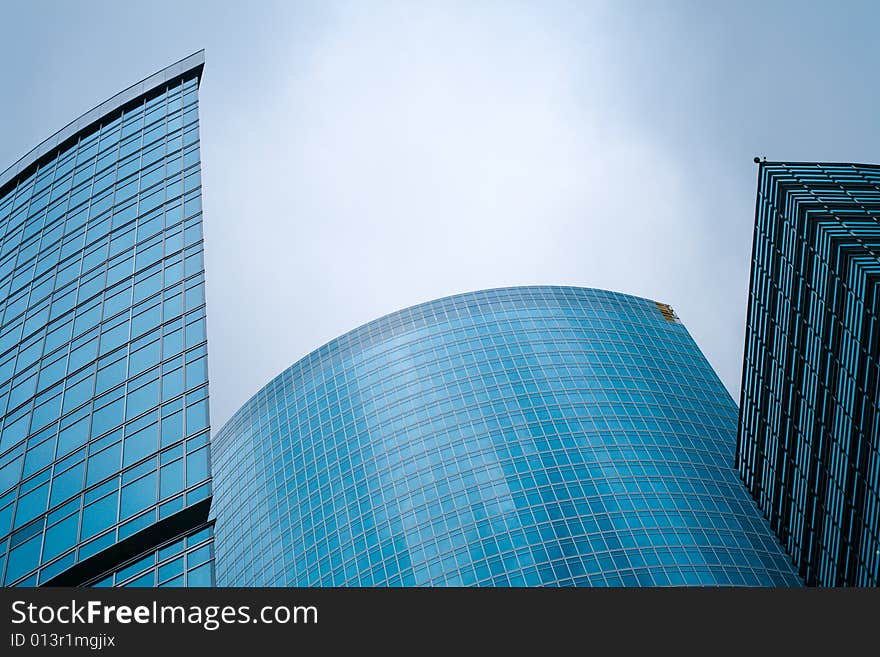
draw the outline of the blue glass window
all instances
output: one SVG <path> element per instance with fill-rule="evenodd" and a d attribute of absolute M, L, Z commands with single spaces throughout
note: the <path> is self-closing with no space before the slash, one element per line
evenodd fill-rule
<path fill-rule="evenodd" d="M 59 141 L 63 146 L 39 163 L 20 162 L 20 173 L 0 185 L 0 319 L 0 493 L 9 493 L 0 500 L 0 584 L 29 584 L 49 582 L 84 559 L 141 530 L 190 503 L 183 497 L 185 454 L 158 465 L 159 441 L 168 446 L 184 439 L 184 377 L 190 373 L 189 406 L 196 405 L 192 425 L 208 430 L 207 386 L 200 358 L 205 357 L 204 308 L 196 90 L 198 65 L 179 73 L 158 76 L 168 82 L 104 116 L 90 114 L 83 132 Z M 207 487 L 197 493 L 210 495 L 210 473 L 203 458 L 193 456 L 193 467 Z M 182 354 L 185 347 L 202 350 L 185 364 Z M 173 127 L 186 112 L 185 133 Z"/>
<path fill-rule="evenodd" d="M 630 586 L 646 584 L 713 585 L 717 584 L 798 585 L 798 578 L 733 471 L 737 407 L 674 313 L 660 303 L 605 291 L 562 287 L 525 287 L 483 291 L 446 298 L 402 310 L 355 329 L 313 352 L 271 381 L 232 417 L 212 442 L 217 581 L 220 585 L 313 586 L 481 585 Z M 736 549 L 718 549 L 730 535 L 737 539 Z M 187 406 L 186 431 L 192 433 L 191 408 Z"/>

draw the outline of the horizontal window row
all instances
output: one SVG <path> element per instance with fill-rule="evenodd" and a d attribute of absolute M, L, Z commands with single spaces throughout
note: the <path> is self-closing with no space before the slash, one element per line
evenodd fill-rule
<path fill-rule="evenodd" d="M 86 335 L 87 340 L 71 343 L 71 349 L 58 352 L 53 358 L 43 362 L 44 367 L 14 380 L 12 386 L 0 387 L 0 409 L 10 408 L 2 422 L 3 429 L 0 433 L 0 453 L 4 452 L 31 431 L 38 430 L 52 418 L 69 413 L 94 397 L 96 409 L 102 400 L 118 392 L 112 388 L 128 380 L 129 391 L 141 387 L 144 380 L 150 377 L 158 378 L 158 369 L 152 369 L 160 363 L 190 348 L 202 344 L 206 338 L 204 308 L 173 320 L 118 349 L 118 332 L 91 333 Z M 107 338 L 113 338 L 113 351 L 105 356 L 101 346 L 108 343 Z M 127 331 L 128 323 L 118 325 Z M 198 372 L 193 368 L 189 374 L 196 376 Z"/>
<path fill-rule="evenodd" d="M 103 317 L 107 317 L 121 309 L 120 303 L 127 301 L 135 305 L 151 293 L 147 278 L 153 283 L 159 280 L 156 275 L 158 263 L 165 259 L 166 268 L 171 268 L 180 258 L 187 258 L 199 249 L 198 245 L 201 238 L 201 219 L 199 214 L 184 223 L 169 227 L 166 235 L 158 234 L 139 245 L 137 250 L 130 248 L 110 258 L 105 257 L 106 243 L 96 259 L 82 274 L 77 260 L 53 277 L 48 277 L 40 284 L 46 289 L 34 290 L 41 296 L 15 295 L 7 299 L 5 317 L 0 335 L 5 353 L 14 343 L 9 340 L 28 338 L 43 325 L 64 322 L 63 316 L 86 302 L 100 303 L 102 297 L 114 302 Z M 127 285 L 136 286 L 134 299 L 127 299 L 119 293 L 124 293 Z M 176 274 L 179 268 L 170 270 L 169 275 Z"/>
<path fill-rule="evenodd" d="M 151 297 L 139 303 L 129 312 L 127 299 L 132 294 L 130 285 L 118 291 L 126 302 L 121 313 L 117 311 L 113 317 L 98 324 L 101 314 L 100 298 L 92 304 L 82 307 L 75 317 L 69 316 L 51 324 L 47 332 L 35 335 L 19 346 L 18 352 L 12 351 L 0 359 L 0 395 L 5 394 L 9 386 L 2 385 L 8 381 L 14 390 L 39 373 L 40 377 L 37 392 L 45 390 L 66 374 L 75 372 L 98 356 L 107 355 L 126 342 L 136 343 L 132 350 L 137 351 L 141 343 L 149 338 L 161 325 L 178 320 L 186 313 L 186 324 L 194 321 L 199 308 L 204 302 L 203 276 L 198 274 L 182 283 L 176 283 L 178 276 L 172 276 L 167 287 L 160 296 L 156 292 L 162 289 L 161 268 L 157 268 L 155 276 L 148 277 L 144 282 L 149 283 Z M 64 368 L 57 364 L 69 354 L 70 358 Z M 33 393 L 33 389 L 26 387 L 26 394 L 22 399 Z"/>
<path fill-rule="evenodd" d="M 122 116 L 109 119 L 100 129 L 79 138 L 78 143 L 59 153 L 56 157 L 22 180 L 10 192 L 0 199 L 0 226 L 8 214 L 26 205 L 32 197 L 49 189 L 53 182 L 61 181 L 95 157 L 118 151 L 120 142 L 126 143 L 144 130 L 153 130 L 161 124 L 166 131 L 168 117 L 180 118 L 181 112 L 191 112 L 197 102 L 197 90 L 193 79 L 156 96 L 145 104 L 131 109 Z"/>
<path fill-rule="evenodd" d="M 106 497 L 91 503 L 40 533 L 9 548 L 9 554 L 0 554 L 0 568 L 6 562 L 4 585 L 33 586 L 47 581 L 80 561 L 99 553 L 118 542 L 192 505 L 209 498 L 211 494 L 210 482 L 206 481 L 167 501 L 163 501 L 130 519 L 108 523 L 108 517 L 117 515 L 116 507 L 110 502 L 117 500 L 126 510 L 146 503 L 152 495 L 148 486 L 138 487 L 138 482 L 133 483 L 130 489 L 124 489 L 125 495 L 112 493 Z M 36 571 L 43 564 L 49 564 L 41 570 L 38 583 Z M 60 554 L 59 550 L 65 553 L 60 557 L 49 556 Z M 96 529 L 99 527 L 110 527 L 105 530 Z M 76 499 L 70 506 L 78 505 Z M 127 513 L 119 509 L 118 514 Z M 150 480 L 152 474 L 144 478 Z"/>
<path fill-rule="evenodd" d="M 161 387 L 157 373 L 156 378 L 142 385 L 126 397 L 124 387 L 95 401 L 93 410 L 90 404 L 30 436 L 26 444 L 22 442 L 4 455 L 0 469 L 0 483 L 4 490 L 20 481 L 19 494 L 23 494 L 37 482 L 49 478 L 49 468 L 36 476 L 32 476 L 56 460 L 55 472 L 59 472 L 72 460 L 84 454 L 80 449 L 88 443 L 90 453 L 104 448 L 107 443 L 122 438 L 124 424 L 127 448 L 122 463 L 126 466 L 147 455 L 150 449 L 167 446 L 188 435 L 192 435 L 208 427 L 207 387 L 193 389 L 184 396 L 160 405 Z M 187 368 L 200 372 L 205 366 L 204 360 L 197 359 Z M 97 464 L 89 478 L 93 483 L 104 471 Z M 173 380 L 184 373 L 179 368 L 168 373 Z M 133 402 L 142 415 L 130 412 Z M 140 436 L 136 439 L 128 440 L 129 434 Z M 97 462 L 111 464 L 112 460 Z M 157 418 L 161 409 L 161 422 Z"/>
<path fill-rule="evenodd" d="M 21 486 L 13 513 L 11 505 L 0 510 L 0 536 L 9 533 L 8 521 L 11 515 L 13 521 L 11 526 L 13 546 L 27 539 L 42 527 L 42 521 L 29 526 L 30 521 L 52 509 L 56 509 L 49 517 L 49 522 L 68 511 L 70 504 L 59 505 L 84 492 L 86 504 L 122 484 L 124 490 L 136 491 L 153 490 L 144 482 L 148 475 L 150 481 L 158 484 L 159 499 L 166 499 L 207 478 L 210 471 L 205 449 L 207 434 L 186 441 L 186 456 L 183 442 L 156 455 L 159 448 L 158 424 L 154 422 L 121 439 L 121 431 L 101 442 L 102 449 L 86 458 L 86 451 L 82 450 L 63 461 L 64 471 L 56 470 L 50 479 L 48 471 Z M 124 512 L 120 519 L 127 518 L 142 509 L 123 504 Z M 140 482 L 136 487 L 130 484 L 135 481 Z M 150 474 L 159 474 L 158 480 Z M 94 481 L 104 482 L 95 486 Z M 150 497 L 141 495 L 138 499 Z"/>
<path fill-rule="evenodd" d="M 10 257 L 0 264 L 0 291 L 15 299 L 27 295 L 31 301 L 29 306 L 41 299 L 35 294 L 44 290 L 38 286 L 54 272 L 68 272 L 70 267 L 79 264 L 79 255 L 82 250 L 82 272 L 86 273 L 99 262 L 115 257 L 125 249 L 134 246 L 134 221 L 162 210 L 182 212 L 186 219 L 201 211 L 199 169 L 196 165 L 191 173 L 175 182 L 161 183 L 133 197 L 121 201 L 113 213 L 101 209 L 100 214 L 86 224 L 84 211 L 68 216 L 64 226 L 57 224 L 48 237 L 51 241 L 42 249 L 35 240 L 31 247 L 16 254 L 18 258 Z M 69 227 L 68 237 L 60 238 L 61 227 Z M 109 255 L 106 249 L 106 237 L 112 235 Z"/>
<path fill-rule="evenodd" d="M 25 213 L 24 209 L 12 216 L 7 223 L 7 233 L 0 249 L 0 259 L 18 249 L 19 245 L 37 237 L 45 224 L 49 225 L 66 213 L 71 212 L 90 199 L 101 197 L 102 192 L 111 188 L 115 182 L 117 202 L 126 198 L 125 191 L 133 179 L 136 183 L 140 178 L 139 188 L 145 189 L 167 177 L 178 175 L 183 167 L 180 157 L 171 157 L 175 150 L 189 146 L 197 140 L 196 123 L 184 129 L 158 135 L 159 140 L 144 146 L 143 154 L 140 149 L 118 160 L 113 152 L 102 162 L 99 158 L 97 173 L 93 162 L 89 170 L 83 172 L 82 177 L 68 177 L 63 184 L 56 185 L 50 197 L 48 191 L 32 200 Z M 163 163 L 162 159 L 167 160 L 167 166 Z"/>
<path fill-rule="evenodd" d="M 161 155 L 159 160 L 140 171 L 136 170 L 113 188 L 114 180 L 106 181 L 110 186 L 102 187 L 102 181 L 96 181 L 95 186 L 82 185 L 80 190 L 74 190 L 69 207 L 64 203 L 52 208 L 34 224 L 32 230 L 19 229 L 7 238 L 0 253 L 0 281 L 14 271 L 16 275 L 25 270 L 36 256 L 41 260 L 57 245 L 59 240 L 73 235 L 85 225 L 89 227 L 89 243 L 93 238 L 93 228 L 109 217 L 111 211 L 116 215 L 115 226 L 121 225 L 126 219 L 126 215 L 142 214 L 152 209 L 145 200 L 155 201 L 157 192 L 165 189 L 164 199 L 171 200 L 201 185 L 198 167 L 198 144 L 186 148 L 183 155 L 179 151 Z"/>
<path fill-rule="evenodd" d="M 195 533 L 168 546 L 156 550 L 93 584 L 96 587 L 121 586 L 212 586 L 209 569 L 213 558 L 213 549 L 210 528 Z M 208 568 L 198 568 L 209 563 Z"/>

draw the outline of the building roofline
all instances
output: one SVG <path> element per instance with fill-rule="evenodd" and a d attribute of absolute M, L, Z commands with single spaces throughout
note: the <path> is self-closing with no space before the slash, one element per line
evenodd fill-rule
<path fill-rule="evenodd" d="M 212 435 L 212 442 L 216 440 L 244 409 L 254 402 L 261 392 L 299 366 L 327 351 L 337 344 L 341 344 L 362 332 L 368 332 L 371 328 L 396 317 L 427 308 L 455 299 L 476 298 L 497 292 L 534 290 L 563 290 L 581 292 L 600 293 L 648 304 L 660 304 L 661 302 L 648 298 L 604 288 L 558 284 L 524 284 L 484 288 L 451 294 L 410 305 L 384 314 L 340 334 L 306 353 L 272 377 L 235 410 Z M 684 326 L 680 320 L 676 326 Z"/>
<path fill-rule="evenodd" d="M 842 162 L 828 162 L 806 161 L 762 161 L 757 164 L 764 166 L 789 167 L 807 167 L 811 166 L 820 167 L 852 167 L 861 168 L 880 169 L 880 164 L 872 163 Z"/>
<path fill-rule="evenodd" d="M 29 175 L 30 171 L 46 159 L 54 157 L 55 151 L 76 141 L 83 133 L 91 131 L 98 124 L 109 115 L 122 110 L 133 102 L 175 79 L 195 73 L 200 81 L 204 64 L 204 50 L 202 49 L 128 87 L 85 113 L 62 128 L 32 149 L 0 174 L 0 198 L 23 175 Z"/>

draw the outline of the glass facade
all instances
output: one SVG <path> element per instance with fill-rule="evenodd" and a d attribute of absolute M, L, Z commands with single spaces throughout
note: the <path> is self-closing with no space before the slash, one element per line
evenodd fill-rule
<path fill-rule="evenodd" d="M 847 164 L 761 163 L 759 173 L 737 460 L 743 479 L 809 585 L 880 585 L 880 318 L 880 166 Z"/>
<path fill-rule="evenodd" d="M 198 86 L 203 60 L 199 54 L 144 81 L 81 118 L 38 149 L 31 161 L 20 161 L 0 178 L 0 580 L 4 585 L 79 584 L 169 539 L 184 518 L 204 525 L 211 494 L 207 366 L 198 117 Z"/>
<path fill-rule="evenodd" d="M 427 303 L 383 317 L 332 341 L 290 367 L 249 400 L 216 435 L 212 443 L 217 583 L 230 586 L 525 585 L 643 586 L 660 585 L 799 585 L 800 579 L 733 469 L 738 408 L 669 306 L 607 291 L 560 287 L 525 287 L 472 292 Z"/>
<path fill-rule="evenodd" d="M 213 568 L 213 528 L 210 524 L 183 536 L 178 536 L 158 547 L 153 548 L 129 561 L 124 567 L 115 568 L 112 572 L 103 574 L 87 584 L 94 587 L 209 587 L 214 585 Z"/>

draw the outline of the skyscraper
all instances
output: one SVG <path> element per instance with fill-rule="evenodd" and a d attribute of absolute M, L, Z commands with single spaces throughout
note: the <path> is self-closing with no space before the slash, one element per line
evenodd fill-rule
<path fill-rule="evenodd" d="M 211 491 L 198 116 L 198 88 L 204 61 L 201 51 L 125 90 L 56 133 L 0 175 L 0 574 L 4 585 L 66 584 L 209 585 L 213 583 L 212 530 L 208 519 Z"/>
<path fill-rule="evenodd" d="M 280 374 L 240 409 L 210 443 L 198 115 L 198 90 L 205 58 L 200 52 L 127 89 L 62 129 L 0 175 L 0 583 L 5 585 L 206 586 L 217 582 L 228 585 L 797 585 L 797 575 L 733 470 L 737 408 L 671 308 L 663 304 L 602 290 L 543 286 L 487 290 L 432 301 L 377 319 L 325 345 Z M 874 324 L 862 327 L 876 344 Z M 858 266 L 874 275 L 864 257 Z M 217 492 L 212 496 L 212 460 Z"/>
<path fill-rule="evenodd" d="M 284 371 L 249 400 L 214 437 L 213 451 L 218 584 L 225 585 L 795 585 L 800 583 L 787 557 L 743 487 L 733 466 L 737 407 L 671 308 L 660 303 L 611 292 L 569 287 L 524 287 L 473 292 L 429 302 L 377 319 L 326 344 Z"/>
<path fill-rule="evenodd" d="M 872 165 L 767 162 L 760 164 L 736 462 L 746 484 L 808 584 L 876 586 L 880 581 L 880 388 L 880 167 Z"/>

